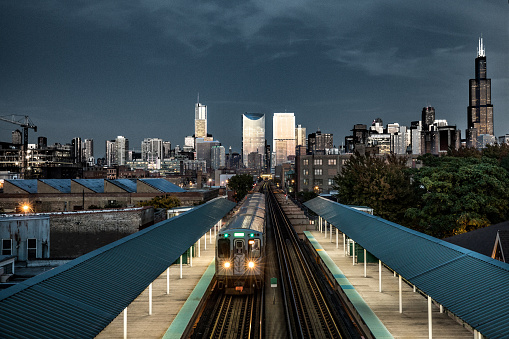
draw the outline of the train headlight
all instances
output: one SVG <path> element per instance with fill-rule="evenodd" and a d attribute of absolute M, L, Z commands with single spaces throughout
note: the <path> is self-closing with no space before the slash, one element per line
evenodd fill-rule
<path fill-rule="evenodd" d="M 249 261 L 251 262 L 248 262 L 248 267 L 250 268 L 254 268 L 255 264 L 253 261 Z"/>
<path fill-rule="evenodd" d="M 230 264 L 231 266 L 230 262 L 224 262 L 223 266 L 225 267 L 223 268 L 230 268 Z"/>

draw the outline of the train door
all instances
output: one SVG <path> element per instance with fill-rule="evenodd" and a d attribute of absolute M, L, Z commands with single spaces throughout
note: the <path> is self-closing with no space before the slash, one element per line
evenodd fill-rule
<path fill-rule="evenodd" d="M 244 239 L 235 239 L 234 243 L 234 247 L 233 266 L 234 267 L 233 274 L 236 275 L 244 275 L 246 270 L 245 263 L 246 262 L 245 243 Z"/>

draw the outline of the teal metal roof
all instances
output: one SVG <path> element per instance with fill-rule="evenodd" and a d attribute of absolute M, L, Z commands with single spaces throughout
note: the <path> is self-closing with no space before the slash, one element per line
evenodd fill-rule
<path fill-rule="evenodd" d="M 37 193 L 37 183 L 38 183 L 37 179 L 11 179 L 6 181 L 29 193 L 33 194 Z"/>
<path fill-rule="evenodd" d="M 503 338 L 509 333 L 509 264 L 505 263 L 388 221 L 323 198 L 319 197 L 305 203 L 306 206 L 336 227 L 421 290 L 485 336 L 491 338 Z"/>
<path fill-rule="evenodd" d="M 113 180 L 106 180 L 109 182 L 126 191 L 126 192 L 133 193 L 137 192 L 137 188 L 136 179 L 115 179 Z"/>
<path fill-rule="evenodd" d="M 217 198 L 185 213 L 152 226 L 80 257 L 68 263 L 4 290 L 0 291 L 0 322 L 2 329 L 2 338 L 93 338 L 99 333 L 153 281 L 170 265 L 218 221 L 234 207 L 234 203 L 222 198 Z"/>
<path fill-rule="evenodd" d="M 144 179 L 137 179 L 142 182 L 147 184 L 163 193 L 185 192 L 187 192 L 185 190 L 174 184 L 162 178 L 148 178 Z"/>
<path fill-rule="evenodd" d="M 73 179 L 75 182 L 97 193 L 104 193 L 104 179 Z"/>
<path fill-rule="evenodd" d="M 40 179 L 40 181 L 50 186 L 63 193 L 71 193 L 71 179 Z"/>

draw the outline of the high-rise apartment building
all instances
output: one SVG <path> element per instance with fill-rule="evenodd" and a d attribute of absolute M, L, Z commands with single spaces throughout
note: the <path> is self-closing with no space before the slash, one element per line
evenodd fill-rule
<path fill-rule="evenodd" d="M 435 121 L 435 111 L 434 107 L 428 106 L 427 106 L 422 109 L 422 120 L 421 118 L 422 123 L 422 127 L 423 131 L 429 131 L 429 127 L 433 125 Z"/>
<path fill-rule="evenodd" d="M 470 79 L 469 84 L 469 105 L 467 109 L 467 146 L 471 146 L 476 147 L 477 136 L 484 134 L 494 135 L 493 110 L 493 106 L 491 103 L 491 79 L 487 79 L 487 73 L 485 49 L 482 38 L 480 38 L 475 61 L 475 79 Z"/>
<path fill-rule="evenodd" d="M 290 157 L 295 157 L 295 118 L 294 113 L 274 113 L 273 120 L 273 151 L 275 154 L 275 160 L 272 165 L 274 167 L 286 162 L 289 161 Z"/>
<path fill-rule="evenodd" d="M 127 153 L 129 149 L 129 143 L 128 139 L 122 136 L 118 136 L 115 141 L 116 156 L 117 164 L 118 165 L 125 165 L 127 160 Z"/>
<path fill-rule="evenodd" d="M 23 144 L 22 136 L 22 132 L 19 130 L 15 130 L 13 131 L 12 132 L 12 143 L 15 144 L 19 145 Z"/>
<path fill-rule="evenodd" d="M 261 113 L 244 113 L 242 116 L 242 159 L 244 167 L 249 167 L 248 156 L 252 153 L 256 153 L 262 155 L 262 160 L 265 150 L 265 115 Z"/>
<path fill-rule="evenodd" d="M 225 154 L 225 150 L 224 146 L 218 146 L 216 145 L 211 147 L 211 168 L 214 170 L 222 168 L 226 167 L 225 166 L 225 158 L 226 160 Z"/>
<path fill-rule="evenodd" d="M 195 105 L 195 138 L 206 138 L 207 136 L 207 107 L 206 105 L 202 105 L 199 101 L 199 97 L 198 96 L 198 101 Z"/>
<path fill-rule="evenodd" d="M 141 142 L 142 159 L 143 161 L 154 162 L 158 159 L 163 161 L 163 140 L 158 138 L 146 138 Z"/>
<path fill-rule="evenodd" d="M 333 133 L 322 133 L 319 129 L 315 132 L 308 135 L 308 143 L 307 154 L 321 154 L 323 155 L 327 153 L 327 150 L 333 148 Z"/>
<path fill-rule="evenodd" d="M 83 143 L 83 154 L 84 160 L 88 161 L 89 158 L 93 158 L 94 157 L 93 140 L 94 139 L 85 139 Z"/>
<path fill-rule="evenodd" d="M 302 146 L 307 147 L 307 141 L 306 128 L 301 126 L 299 123 L 295 129 L 296 146 Z"/>
<path fill-rule="evenodd" d="M 72 139 L 72 142 L 71 155 L 73 159 L 73 163 L 79 164 L 78 163 L 83 163 L 82 143 L 81 137 L 77 137 Z"/>

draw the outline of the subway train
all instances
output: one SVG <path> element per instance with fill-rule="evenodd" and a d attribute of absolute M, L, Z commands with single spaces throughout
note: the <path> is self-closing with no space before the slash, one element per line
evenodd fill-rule
<path fill-rule="evenodd" d="M 266 202 L 264 193 L 260 193 L 256 192 L 248 194 L 234 215 L 221 230 L 218 234 L 216 240 L 216 257 L 215 264 L 217 285 L 219 289 L 224 289 L 226 294 L 251 294 L 257 289 L 262 288 L 264 280 L 265 244 L 265 224 L 266 226 L 265 213 Z"/>

